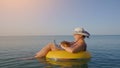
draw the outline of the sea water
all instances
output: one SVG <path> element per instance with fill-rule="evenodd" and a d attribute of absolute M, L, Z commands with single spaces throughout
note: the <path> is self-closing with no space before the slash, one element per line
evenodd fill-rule
<path fill-rule="evenodd" d="M 86 38 L 87 46 L 87 50 L 91 53 L 92 57 L 90 61 L 86 63 L 78 62 L 77 61 L 75 62 L 70 61 L 64 62 L 57 62 L 57 61 L 53 63 L 49 62 L 45 59 L 24 59 L 22 58 L 27 58 L 32 57 L 36 54 L 35 53 L 39 51 L 39 50 L 50 42 L 54 42 L 55 39 L 57 44 L 58 43 L 64 40 L 68 41 L 72 41 L 75 39 L 71 36 L 0 36 L 0 68 L 120 68 L 120 35 L 92 35 L 89 39 Z"/>

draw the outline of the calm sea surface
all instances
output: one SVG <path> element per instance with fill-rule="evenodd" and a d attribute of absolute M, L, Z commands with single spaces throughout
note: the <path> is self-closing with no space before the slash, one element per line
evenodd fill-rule
<path fill-rule="evenodd" d="M 77 62 L 68 61 L 64 62 L 48 62 L 47 60 L 43 59 L 38 60 L 36 59 L 23 59 L 26 58 L 33 57 L 36 52 L 37 52 L 44 46 L 48 43 L 51 42 L 53 42 L 53 40 L 56 40 L 57 42 L 58 43 L 63 40 L 73 41 L 73 37 L 71 36 L 5 36 L 0 36 L 0 68 L 120 68 L 120 36 L 118 35 L 94 35 L 87 39 L 86 40 L 88 47 L 87 49 L 90 53 L 91 51 L 92 56 L 91 60 L 87 63 Z"/>

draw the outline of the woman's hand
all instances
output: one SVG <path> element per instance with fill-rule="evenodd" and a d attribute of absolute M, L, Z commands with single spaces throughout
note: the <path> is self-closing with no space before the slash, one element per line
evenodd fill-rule
<path fill-rule="evenodd" d="M 65 49 L 65 48 L 62 44 L 61 46 L 60 44 L 61 48 Z"/>

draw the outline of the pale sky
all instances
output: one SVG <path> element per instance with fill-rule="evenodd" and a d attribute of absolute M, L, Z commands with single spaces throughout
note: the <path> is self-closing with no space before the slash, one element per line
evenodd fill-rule
<path fill-rule="evenodd" d="M 82 27 L 86 30 L 92 34 L 103 35 L 120 35 L 120 0 L 0 0 L 0 36 L 6 36 L 13 35 L 11 36 L 18 35 L 72 35 L 72 32 L 75 27 Z"/>

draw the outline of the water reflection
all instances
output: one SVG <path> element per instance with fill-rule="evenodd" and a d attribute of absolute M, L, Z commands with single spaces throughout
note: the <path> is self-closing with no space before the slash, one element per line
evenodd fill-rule
<path fill-rule="evenodd" d="M 44 68 L 54 68 L 52 67 L 59 68 L 57 67 L 62 68 L 88 68 L 88 64 L 87 63 L 91 60 L 89 59 L 74 60 L 57 60 L 49 59 L 41 58 L 43 59 L 39 58 L 38 59 L 40 62 L 41 63 L 45 64 L 46 67 Z"/>

